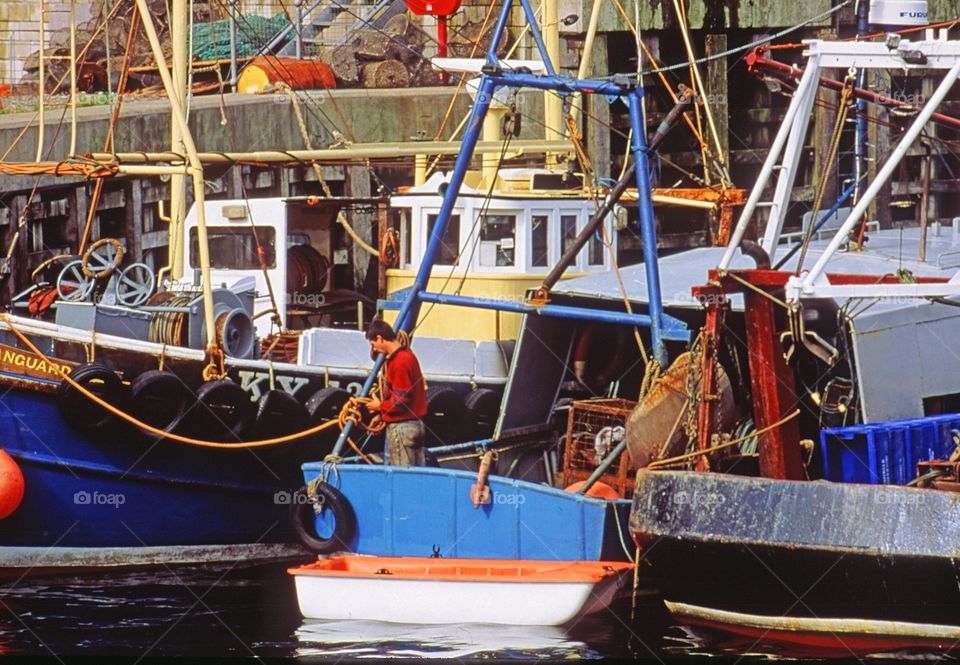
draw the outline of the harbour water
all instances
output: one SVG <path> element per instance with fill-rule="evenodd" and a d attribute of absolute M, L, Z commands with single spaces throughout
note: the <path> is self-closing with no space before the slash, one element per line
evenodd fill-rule
<path fill-rule="evenodd" d="M 204 657 L 329 660 L 387 657 L 520 660 L 616 659 L 621 660 L 696 660 L 725 656 L 750 661 L 803 657 L 850 659 L 855 655 L 839 646 L 836 650 L 797 654 L 754 639 L 732 638 L 672 625 L 655 596 L 640 595 L 634 609 L 626 597 L 607 611 L 567 627 L 537 627 L 482 625 L 416 626 L 360 621 L 304 621 L 299 614 L 291 578 L 286 573 L 286 563 L 246 567 L 227 565 L 5 580 L 0 593 L 0 655 L 56 658 L 118 656 L 126 658 Z M 895 654 L 874 654 L 874 658 L 896 657 L 935 661 L 951 654 L 927 652 L 903 652 Z"/>

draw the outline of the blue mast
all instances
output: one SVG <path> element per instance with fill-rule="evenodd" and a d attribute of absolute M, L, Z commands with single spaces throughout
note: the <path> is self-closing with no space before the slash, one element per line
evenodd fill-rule
<path fill-rule="evenodd" d="M 459 153 L 417 274 L 397 317 L 395 330 L 409 332 L 415 326 L 426 287 L 445 231 L 482 130 L 483 121 L 498 86 L 525 87 L 556 91 L 560 94 L 589 93 L 626 98 L 633 134 L 631 149 L 635 161 L 641 231 L 649 304 L 649 320 L 654 357 L 662 367 L 666 367 L 667 359 L 664 343 L 664 320 L 657 259 L 657 246 L 650 188 L 645 131 L 640 112 L 643 89 L 628 79 L 608 81 L 584 80 L 558 75 L 548 56 L 529 0 L 519 0 L 548 74 L 542 75 L 510 71 L 497 58 L 496 51 L 504 33 L 514 0 L 505 0 L 487 55 L 478 90 Z M 361 397 L 368 394 L 385 360 L 381 353 L 360 392 Z M 339 455 L 352 429 L 352 423 L 347 422 L 333 449 L 333 455 Z M 463 298 L 457 304 L 470 305 L 469 299 Z M 669 331 L 666 336 L 676 339 Z M 483 305 L 489 307 L 489 299 Z"/>

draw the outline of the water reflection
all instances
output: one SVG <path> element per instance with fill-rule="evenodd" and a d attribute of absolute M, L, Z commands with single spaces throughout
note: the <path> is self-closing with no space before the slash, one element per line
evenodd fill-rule
<path fill-rule="evenodd" d="M 782 661 L 793 660 L 851 661 L 878 660 L 931 662 L 954 661 L 960 654 L 960 644 L 950 648 L 928 647 L 860 649 L 851 641 L 838 636 L 821 644 L 806 645 L 795 642 L 784 642 L 772 634 L 757 636 L 740 635 L 714 628 L 673 625 L 665 633 L 662 651 L 665 656 L 677 658 L 701 656 L 741 658 Z"/>
<path fill-rule="evenodd" d="M 328 621 L 304 621 L 295 634 L 299 644 L 296 652 L 297 656 L 399 657 L 460 658 L 475 657 L 522 658 L 600 658 L 599 654 L 584 643 L 570 638 L 563 628 L 542 626 L 520 626 L 481 624 L 420 625 L 388 623 L 362 620 Z"/>

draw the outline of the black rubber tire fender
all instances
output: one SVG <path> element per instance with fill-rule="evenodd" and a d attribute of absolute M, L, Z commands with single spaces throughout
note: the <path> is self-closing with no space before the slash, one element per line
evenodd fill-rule
<path fill-rule="evenodd" d="M 261 440 L 280 437 L 303 431 L 308 427 L 308 416 L 306 408 L 292 395 L 284 391 L 273 389 L 263 394 L 258 403 L 253 435 L 254 440 Z"/>
<path fill-rule="evenodd" d="M 188 414 L 182 421 L 184 430 L 191 435 L 200 439 L 221 442 L 232 442 L 243 441 L 250 430 L 256 415 L 256 406 L 250 399 L 250 395 L 237 384 L 227 378 L 204 382 L 196 391 L 196 401 Z"/>
<path fill-rule="evenodd" d="M 477 388 L 467 395 L 464 404 L 470 424 L 473 428 L 475 439 L 489 438 L 493 434 L 500 411 L 502 396 L 500 392 L 487 388 Z"/>
<path fill-rule="evenodd" d="M 315 426 L 332 419 L 337 418 L 344 405 L 350 399 L 350 393 L 340 387 L 328 386 L 317 391 L 308 398 L 305 404 L 310 424 Z"/>
<path fill-rule="evenodd" d="M 104 408 L 92 401 L 64 379 L 58 388 L 57 395 L 58 406 L 62 417 L 68 424 L 83 430 L 100 430 L 115 420 L 115 416 Z M 81 365 L 73 369 L 70 374 L 71 379 L 111 405 L 124 410 L 127 405 L 128 390 L 117 373 L 105 364 L 97 362 L 89 362 Z"/>
<path fill-rule="evenodd" d="M 171 432 L 185 416 L 196 400 L 196 396 L 178 375 L 172 372 L 160 369 L 143 372 L 132 381 L 130 389 L 131 398 L 130 405 L 130 413 L 140 421 L 166 432 Z"/>
<path fill-rule="evenodd" d="M 344 495 L 326 482 L 317 483 L 317 495 L 322 499 L 323 511 L 330 511 L 334 520 L 333 534 L 325 538 L 317 534 L 315 523 L 317 514 L 313 504 L 309 501 L 307 487 L 303 486 L 295 492 L 292 498 L 290 513 L 294 531 L 303 545 L 313 552 L 320 554 L 328 554 L 340 551 L 350 551 L 352 541 L 356 533 L 357 521 L 351 505 Z"/>
<path fill-rule="evenodd" d="M 426 445 L 430 446 L 464 441 L 470 438 L 471 432 L 466 429 L 464 425 L 467 414 L 463 401 L 453 389 L 440 386 L 432 386 L 427 389 L 426 395 L 427 413 L 423 419 L 426 429 Z"/>

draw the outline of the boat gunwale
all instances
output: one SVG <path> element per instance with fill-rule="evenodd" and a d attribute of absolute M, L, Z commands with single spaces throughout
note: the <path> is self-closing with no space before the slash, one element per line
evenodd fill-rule
<path fill-rule="evenodd" d="M 498 559 L 438 559 L 427 557 L 388 557 L 353 555 L 330 558 L 288 569 L 288 573 L 294 576 L 396 581 L 448 582 L 503 584 L 527 583 L 556 584 L 596 584 L 632 570 L 634 566 L 632 562 L 582 561 L 506 560 Z M 474 571 L 486 569 L 486 575 Z M 346 569 L 332 567 L 344 564 Z M 459 572 L 466 567 L 471 572 Z M 455 568 L 458 572 L 447 572 Z"/>

